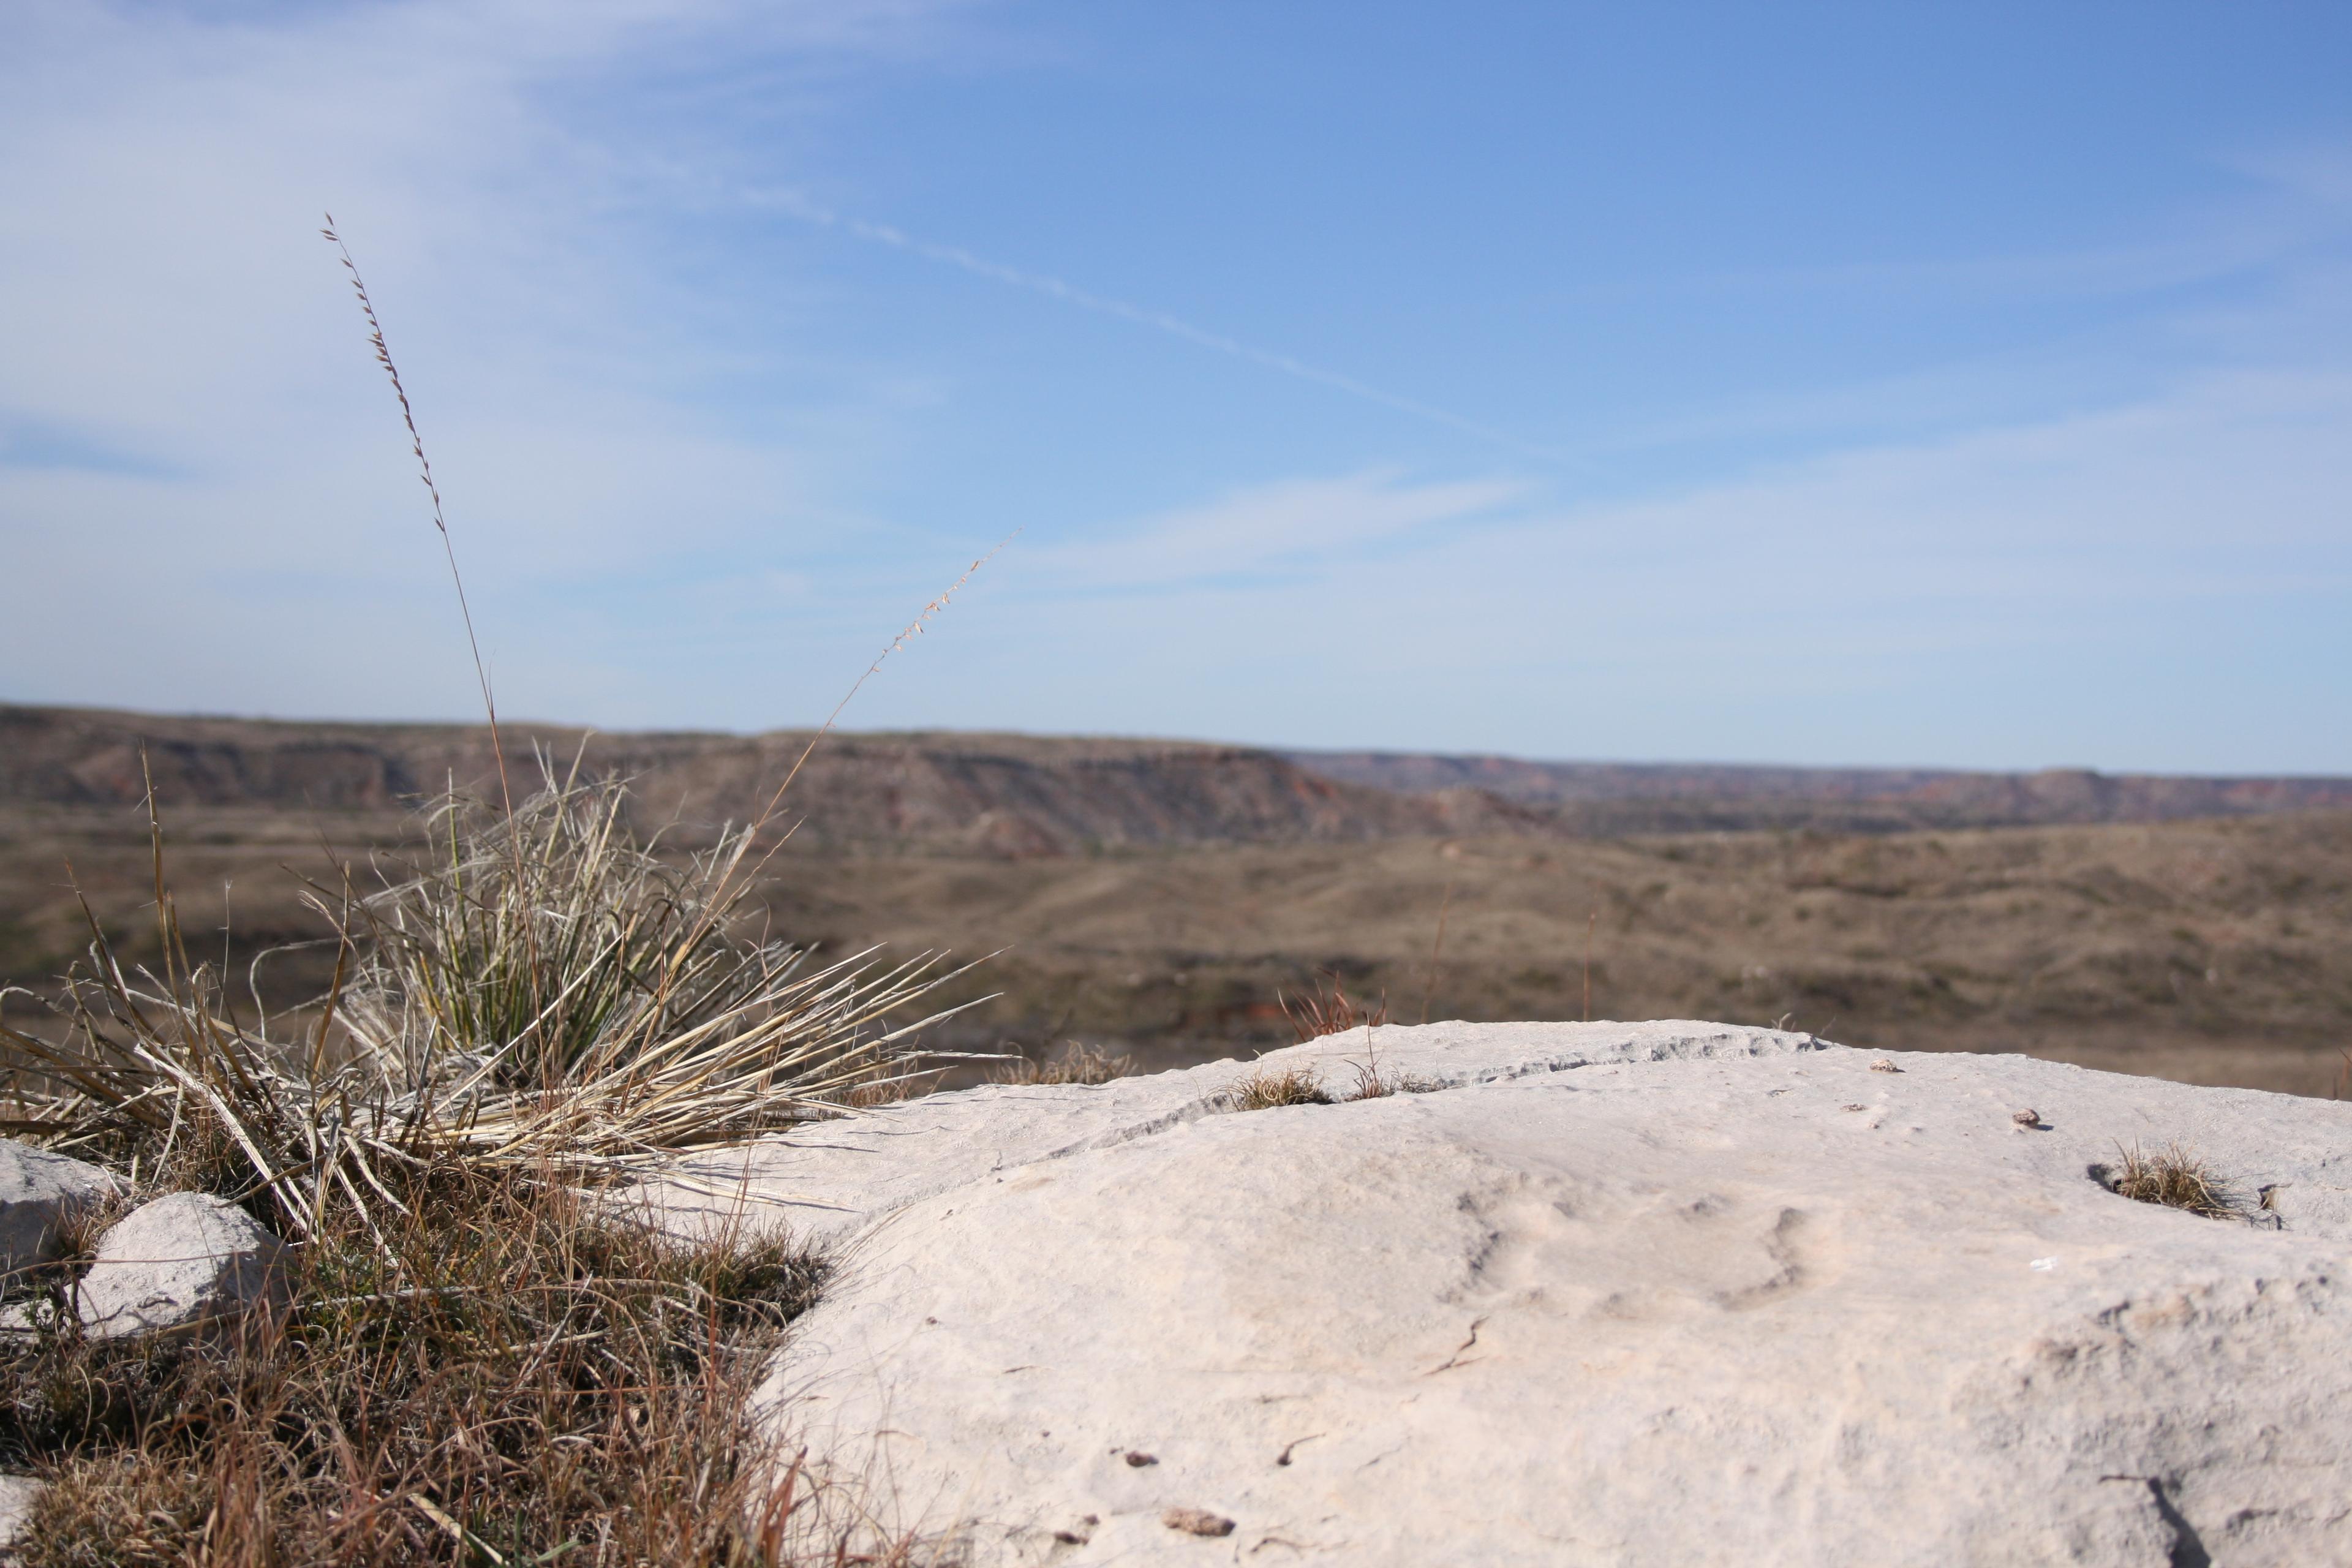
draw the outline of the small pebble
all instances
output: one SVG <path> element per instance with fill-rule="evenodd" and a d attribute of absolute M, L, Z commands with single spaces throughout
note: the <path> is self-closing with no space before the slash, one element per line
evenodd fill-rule
<path fill-rule="evenodd" d="M 2038 1126 L 2042 1121 L 2038 1110 L 2028 1109 L 2019 1110 L 2013 1113 L 2012 1121 L 2021 1127 L 2029 1128 Z"/>
<path fill-rule="evenodd" d="M 1130 1450 L 1126 1453 L 1125 1461 L 1129 1467 L 1141 1468 L 1155 1465 L 1159 1462 L 1156 1456 L 1146 1452 Z"/>
<path fill-rule="evenodd" d="M 1168 1528 L 1203 1537 L 1221 1537 L 1231 1534 L 1235 1528 L 1234 1521 L 1202 1510 L 1183 1508 L 1171 1508 L 1162 1514 L 1162 1522 Z"/>
<path fill-rule="evenodd" d="M 1847 1103 L 1842 1109 L 1848 1112 L 1857 1112 L 1865 1110 L 1868 1107 L 1860 1103 Z"/>

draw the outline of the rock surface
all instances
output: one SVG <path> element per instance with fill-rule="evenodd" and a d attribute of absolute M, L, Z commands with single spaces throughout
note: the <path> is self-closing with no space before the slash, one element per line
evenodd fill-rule
<path fill-rule="evenodd" d="M 68 1211 L 78 1205 L 95 1205 L 114 1190 L 114 1179 L 100 1168 L 67 1156 L 6 1140 L 0 1140 L 0 1275 L 58 1257 L 59 1248 L 58 1225 Z"/>
<path fill-rule="evenodd" d="M 137 1207 L 106 1233 L 79 1287 L 80 1314 L 87 1332 L 99 1339 L 191 1327 L 282 1293 L 283 1279 L 278 1266 L 281 1245 L 265 1226 L 234 1205 L 208 1194 L 178 1192 Z"/>
<path fill-rule="evenodd" d="M 718 1210 L 737 1184 L 843 1243 L 843 1267 L 761 1392 L 779 1432 L 896 1510 L 892 1522 L 961 1539 L 978 1563 L 1492 1563 L 2285 1564 L 2352 1562 L 2352 1105 L 2122 1078 L 2020 1058 L 1855 1052 L 1775 1032 L 1667 1024 L 1434 1026 L 1379 1031 L 1379 1064 L 1434 1091 L 1242 1113 L 1229 1109 L 1250 1064 L 1226 1063 L 1099 1087 L 1000 1088 L 938 1097 L 757 1148 L 741 1167 L 707 1162 L 683 1206 Z M 2119 1197 L 2095 1179 L 2126 1144 L 2191 1143 L 2236 1189 L 2246 1217 L 2212 1221 Z M 1317 1064 L 1341 1094 L 1367 1053 L 1361 1030 L 1265 1058 Z"/>
<path fill-rule="evenodd" d="M 45 1485 L 32 1477 L 0 1475 L 0 1563 L 15 1561 L 16 1554 L 13 1550 L 28 1526 L 32 1510 Z"/>

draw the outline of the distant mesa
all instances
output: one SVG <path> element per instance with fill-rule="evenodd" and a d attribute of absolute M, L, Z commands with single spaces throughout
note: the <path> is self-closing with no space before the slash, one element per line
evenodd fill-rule
<path fill-rule="evenodd" d="M 2352 806 L 2352 777 L 2219 777 L 2102 773 L 2076 767 L 2011 773 L 1926 769 L 1810 768 L 1736 764 L 1549 763 L 1498 756 L 1371 752 L 1291 752 L 1284 754 L 1296 764 L 1337 781 L 1409 794 L 1472 787 L 1506 802 L 1551 812 L 1563 826 L 1590 835 L 1808 826 L 1837 831 L 1895 831 L 1922 828 L 2164 821 Z"/>
<path fill-rule="evenodd" d="M 817 752 L 792 793 L 803 847 L 900 846 L 1027 858 L 1133 847 L 1488 836 L 1623 837 L 1641 834 L 1769 829 L 1888 833 L 1927 828 L 2158 821 L 2352 806 L 2352 778 L 2106 775 L 2075 768 L 2032 773 L 1537 762 L 1497 756 L 1370 752 L 1290 752 L 1189 742 L 929 731 L 837 734 Z M 142 752 L 164 805 L 355 810 L 389 809 L 456 782 L 478 791 L 496 775 L 483 726 L 277 721 L 0 704 L 0 801 L 71 807 L 132 805 L 143 795 Z M 642 822 L 695 827 L 755 816 L 808 740 L 808 733 L 590 732 L 575 727 L 515 722 L 506 728 L 509 767 L 531 770 L 534 745 L 567 763 L 585 741 L 591 771 L 632 777 Z"/>

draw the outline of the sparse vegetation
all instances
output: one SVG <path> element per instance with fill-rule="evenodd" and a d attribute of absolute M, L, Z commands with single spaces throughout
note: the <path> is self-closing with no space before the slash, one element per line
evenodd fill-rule
<path fill-rule="evenodd" d="M 1299 1044 L 1360 1027 L 1378 1027 L 1390 1022 L 1385 994 L 1368 1008 L 1360 1005 L 1349 996 L 1338 973 L 1326 969 L 1321 975 L 1312 994 L 1302 997 L 1276 996 L 1280 1006 L 1294 1030 Z"/>
<path fill-rule="evenodd" d="M 1423 1075 L 1410 1073 L 1393 1074 L 1381 1071 L 1376 1057 L 1369 1057 L 1365 1062 L 1350 1064 L 1355 1076 L 1355 1093 L 1348 1098 L 1359 1100 L 1384 1098 L 1395 1094 L 1420 1094 L 1438 1091 L 1446 1087 L 1441 1080 Z"/>
<path fill-rule="evenodd" d="M 825 1265 L 779 1233 L 747 1230 L 689 1243 L 673 1240 L 557 1183 L 452 1164 L 399 1173 L 404 1205 L 373 1228 L 342 1208 L 293 1254 L 294 1307 L 246 1317 L 223 1342 L 86 1341 L 63 1327 L 16 1339 L 0 1355 L 10 1395 L 0 1410 L 0 1456 L 47 1476 L 23 1559 L 28 1568 L 188 1563 L 300 1565 L 544 1563 L 741 1565 L 823 1561 L 887 1562 L 909 1550 L 838 1519 L 815 1522 L 829 1500 L 803 1489 L 769 1512 L 762 1459 L 746 1438 L 747 1397 L 785 1324 L 814 1300 Z M 797 1555 L 831 1529 L 822 1557 Z"/>
<path fill-rule="evenodd" d="M 970 844 L 953 782 L 1013 753 L 1018 775 L 989 784 L 1008 805 L 1043 788 L 1081 801 L 1088 742 L 979 742 L 862 737 L 841 754 L 817 753 L 793 789 L 809 825 L 794 836 L 755 895 L 778 932 L 820 935 L 844 954 L 887 936 L 896 946 L 1011 951 L 986 969 L 1002 999 L 955 1021 L 942 1037 L 980 1051 L 998 1038 L 1117 1040 L 1154 1068 L 1289 1045 L 1297 1032 L 1275 1002 L 1336 967 L 1352 998 L 1388 994 L 1395 1022 L 1413 1021 L 1446 871 L 1464 871 L 1448 926 L 1442 1013 L 1472 1020 L 1580 1017 L 1579 952 L 1589 903 L 1603 916 L 1593 951 L 1592 1016 L 1717 1018 L 1759 1025 L 1793 1010 L 1792 1026 L 1874 1051 L 2004 1048 L 2105 1069 L 2325 1097 L 2339 1076 L 2352 1015 L 2352 814 L 1957 833 L 1934 858 L 1917 835 L 1884 841 L 1885 892 L 1839 876 L 1847 840 L 1757 834 L 1687 840 L 1685 865 L 1662 861 L 1657 842 L 1461 839 L 1461 863 L 1433 858 L 1427 841 L 1370 838 L 1340 853 L 1318 843 L 1190 843 L 1023 858 Z M 95 911 L 133 957 L 154 963 L 145 848 L 116 804 L 54 804 L 0 800 L 0 973 L 41 986 L 87 939 L 58 868 L 69 855 Z M 212 889 L 201 925 L 217 926 L 220 885 L 236 881 L 237 1000 L 254 950 L 310 930 L 281 864 L 332 885 L 319 836 L 363 850 L 409 839 L 415 818 L 362 804 L 330 810 L 258 799 L 208 805 L 192 802 L 170 812 L 191 928 L 195 889 Z M 144 726 L 175 750 L 155 761 L 166 804 L 201 791 L 183 756 L 225 754 L 257 775 L 290 770 L 311 745 L 439 780 L 447 763 L 481 773 L 487 734 L 319 725 L 283 731 L 219 721 L 77 719 L 96 738 L 67 746 L 73 726 L 12 725 L 0 709 L 0 729 L 24 778 L 100 777 Z M 806 738 L 719 738 L 635 781 L 637 801 L 665 819 L 689 789 L 689 826 L 664 835 L 666 858 L 705 847 L 693 818 L 756 816 L 768 789 L 709 795 L 710 782 L 789 765 Z M 2223 979 L 2144 1002 L 2116 983 L 2116 954 L 2164 951 L 2179 909 L 2201 928 L 2242 933 Z M 260 981 L 273 1011 L 327 990 L 334 954 L 323 947 L 271 959 Z M 2074 900 L 2075 881 L 2118 878 L 2169 891 L 2164 900 L 2095 911 Z M 869 784 L 877 767 L 902 770 L 923 813 L 894 831 Z M 1725 981 L 1725 952 L 1746 953 L 1769 978 Z M 1931 967 L 1951 988 L 1916 994 L 1907 979 Z M 1752 938 L 1731 917 L 1754 907 L 1774 915 Z M 1167 767 L 1156 787 L 1190 787 L 1196 769 Z"/>
<path fill-rule="evenodd" d="M 1238 1082 L 1234 1090 L 1238 1110 L 1255 1110 L 1289 1106 L 1330 1104 L 1332 1100 L 1323 1088 L 1319 1073 L 1310 1066 L 1262 1067 Z"/>
<path fill-rule="evenodd" d="M 2201 1158 L 2176 1141 L 2152 1152 L 2144 1152 L 2137 1143 L 2118 1147 L 2120 1168 L 2108 1173 L 2107 1184 L 2121 1195 L 2139 1201 L 2179 1208 L 2209 1218 L 2227 1218 L 2238 1210 L 2234 1197 Z"/>
<path fill-rule="evenodd" d="M 1040 1058 L 1024 1056 L 992 1068 L 989 1075 L 992 1082 L 1009 1085 L 1097 1085 L 1131 1075 L 1135 1069 L 1134 1058 L 1070 1039 L 1053 1058 Z"/>
<path fill-rule="evenodd" d="M 820 1287 L 825 1266 L 780 1233 L 750 1228 L 686 1242 L 669 1237 L 597 1191 L 675 1151 L 819 1115 L 917 1078 L 924 1065 L 883 1016 L 927 988 L 920 963 L 868 977 L 856 962 L 803 974 L 800 952 L 734 934 L 727 898 L 742 844 L 682 870 L 659 864 L 628 838 L 616 787 L 560 786 L 502 821 L 444 807 L 444 864 L 338 904 L 339 984 L 299 1035 L 235 1014 L 215 971 L 192 960 L 154 845 L 162 973 L 126 967 L 101 928 L 58 1005 L 63 1037 L 6 1032 L 43 1074 L 17 1083 L 16 1128 L 128 1172 L 144 1194 L 185 1188 L 231 1196 L 290 1237 L 291 1308 L 252 1314 L 225 1335 L 106 1342 L 83 1337 L 69 1309 L 68 1264 L 18 1282 L 47 1300 L 37 1331 L 0 1343 L 0 1460 L 49 1478 L 25 1560 L 33 1564 L 555 1563 L 765 1564 L 903 1555 L 803 1476 L 763 1514 L 769 1477 L 746 1420 L 754 1368 Z M 84 1256 L 107 1214 L 91 1212 L 66 1240 Z"/>

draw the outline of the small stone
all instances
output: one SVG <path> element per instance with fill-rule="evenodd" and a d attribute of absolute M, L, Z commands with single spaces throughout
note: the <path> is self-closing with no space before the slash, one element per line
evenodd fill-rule
<path fill-rule="evenodd" d="M 1891 1073 L 1900 1073 L 1904 1070 L 1887 1058 L 1882 1058 L 1874 1060 L 1869 1065 L 1869 1070 L 1875 1072 Z"/>
<path fill-rule="evenodd" d="M 2012 1120 L 2018 1126 L 2024 1128 L 2037 1127 L 2041 1122 L 2040 1113 L 2036 1110 L 2028 1109 L 2019 1110 L 2013 1113 Z"/>
<path fill-rule="evenodd" d="M 0 1140 L 0 1275 L 57 1258 L 61 1250 L 60 1227 L 75 1208 L 98 1204 L 118 1188 L 116 1179 L 95 1165 L 13 1141 Z"/>
<path fill-rule="evenodd" d="M 1202 1537 L 1221 1537 L 1231 1534 L 1236 1527 L 1234 1521 L 1203 1510 L 1185 1508 L 1171 1508 L 1162 1514 L 1162 1523 L 1168 1528 Z"/>
<path fill-rule="evenodd" d="M 1146 1452 L 1131 1450 L 1126 1453 L 1125 1461 L 1129 1467 L 1139 1468 L 1156 1465 L 1159 1461 L 1156 1456 Z"/>
<path fill-rule="evenodd" d="M 188 1326 L 269 1300 L 283 1300 L 286 1284 L 278 1264 L 283 1247 L 277 1237 L 241 1208 L 209 1194 L 179 1192 L 141 1206 L 108 1230 L 79 1288 L 81 1319 L 89 1334 L 100 1340 Z"/>
<path fill-rule="evenodd" d="M 1861 1103 L 1847 1103 L 1841 1108 L 1846 1112 L 1858 1112 L 1865 1110 L 1867 1107 Z"/>

